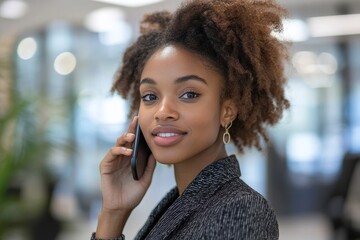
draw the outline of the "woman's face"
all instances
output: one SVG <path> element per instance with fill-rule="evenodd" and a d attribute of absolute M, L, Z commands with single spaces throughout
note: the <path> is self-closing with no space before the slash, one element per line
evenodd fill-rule
<path fill-rule="evenodd" d="M 222 139 L 219 135 L 221 124 L 221 111 L 220 98 L 222 75 L 209 66 L 204 60 L 197 55 L 181 47 L 174 45 L 170 45 L 156 51 L 147 62 L 144 68 L 141 76 L 140 89 L 141 100 L 139 112 L 139 121 L 146 140 L 156 160 L 162 163 L 171 164 L 179 163 L 193 158 L 206 157 L 210 154 L 222 144 Z"/>

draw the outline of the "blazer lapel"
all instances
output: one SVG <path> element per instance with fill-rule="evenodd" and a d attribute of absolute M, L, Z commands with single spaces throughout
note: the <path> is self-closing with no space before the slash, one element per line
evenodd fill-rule
<path fill-rule="evenodd" d="M 186 189 L 183 194 L 174 201 L 175 194 L 172 197 L 173 204 L 169 201 L 164 201 L 168 196 L 162 201 L 154 211 L 154 217 L 149 222 L 148 227 L 152 227 L 152 231 L 142 237 L 147 235 L 146 239 L 165 239 L 174 231 L 178 228 L 181 227 L 188 217 L 210 198 L 221 186 L 232 179 L 240 176 L 240 168 L 237 160 L 234 155 L 217 161 L 210 165 L 200 172 L 198 176 L 194 180 Z M 172 189 L 178 194 L 177 189 Z M 159 220 L 155 218 L 161 216 Z"/>
<path fill-rule="evenodd" d="M 147 239 L 166 239 L 172 232 L 176 230 L 176 228 L 182 225 L 182 224 L 193 211 L 197 209 L 198 204 L 194 203 L 188 197 L 182 196 L 175 200 L 175 201 L 166 211 L 146 238 Z"/>
<path fill-rule="evenodd" d="M 140 230 L 137 235 L 135 239 L 138 240 L 145 239 L 151 230 L 152 230 L 159 220 L 164 213 L 169 207 L 178 197 L 179 195 L 178 190 L 175 186 L 173 189 L 171 189 L 152 211 L 149 216 L 143 227 Z"/>

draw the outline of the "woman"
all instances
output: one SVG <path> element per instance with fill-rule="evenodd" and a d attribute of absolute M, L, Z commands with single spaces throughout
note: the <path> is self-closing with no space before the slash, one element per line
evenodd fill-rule
<path fill-rule="evenodd" d="M 174 165 L 176 187 L 167 194 L 153 211 L 135 239 L 278 239 L 278 226 L 274 212 L 264 198 L 240 180 L 240 171 L 237 159 L 226 154 L 225 146 L 231 139 L 241 154 L 244 147 L 260 146 L 261 138 L 267 139 L 265 126 L 275 124 L 289 104 L 284 95 L 284 84 L 283 61 L 286 56 L 286 47 L 272 35 L 272 31 L 281 31 L 281 20 L 286 11 L 272 1 L 230 0 L 194 0 L 185 3 L 173 13 L 160 12 L 145 16 L 141 26 L 141 35 L 125 53 L 122 64 L 112 89 L 126 98 L 131 97 L 131 114 L 139 111 L 139 117 L 134 117 L 127 131 L 120 137 L 101 162 L 100 167 L 103 202 L 96 232 L 91 239 L 124 239 L 122 232 L 130 213 L 140 202 L 150 185 L 156 162 Z M 132 145 L 137 120 L 152 151 L 143 177 L 138 181 L 133 181 L 129 159 L 132 154 Z"/>

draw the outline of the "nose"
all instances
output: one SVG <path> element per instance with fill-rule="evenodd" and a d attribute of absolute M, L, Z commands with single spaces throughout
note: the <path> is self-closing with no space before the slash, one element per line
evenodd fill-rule
<path fill-rule="evenodd" d="M 163 98 L 159 105 L 159 106 L 154 116 L 157 121 L 162 121 L 177 120 L 179 116 L 179 114 L 177 110 L 176 105 L 173 100 L 172 100 L 169 98 Z"/>

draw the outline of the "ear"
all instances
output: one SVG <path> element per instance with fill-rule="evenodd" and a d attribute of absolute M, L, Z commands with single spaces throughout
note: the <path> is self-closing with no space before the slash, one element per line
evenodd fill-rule
<path fill-rule="evenodd" d="M 221 125 L 224 127 L 228 125 L 234 120 L 235 120 L 238 113 L 238 111 L 237 107 L 235 103 L 232 99 L 228 99 L 223 102 L 221 108 Z"/>

